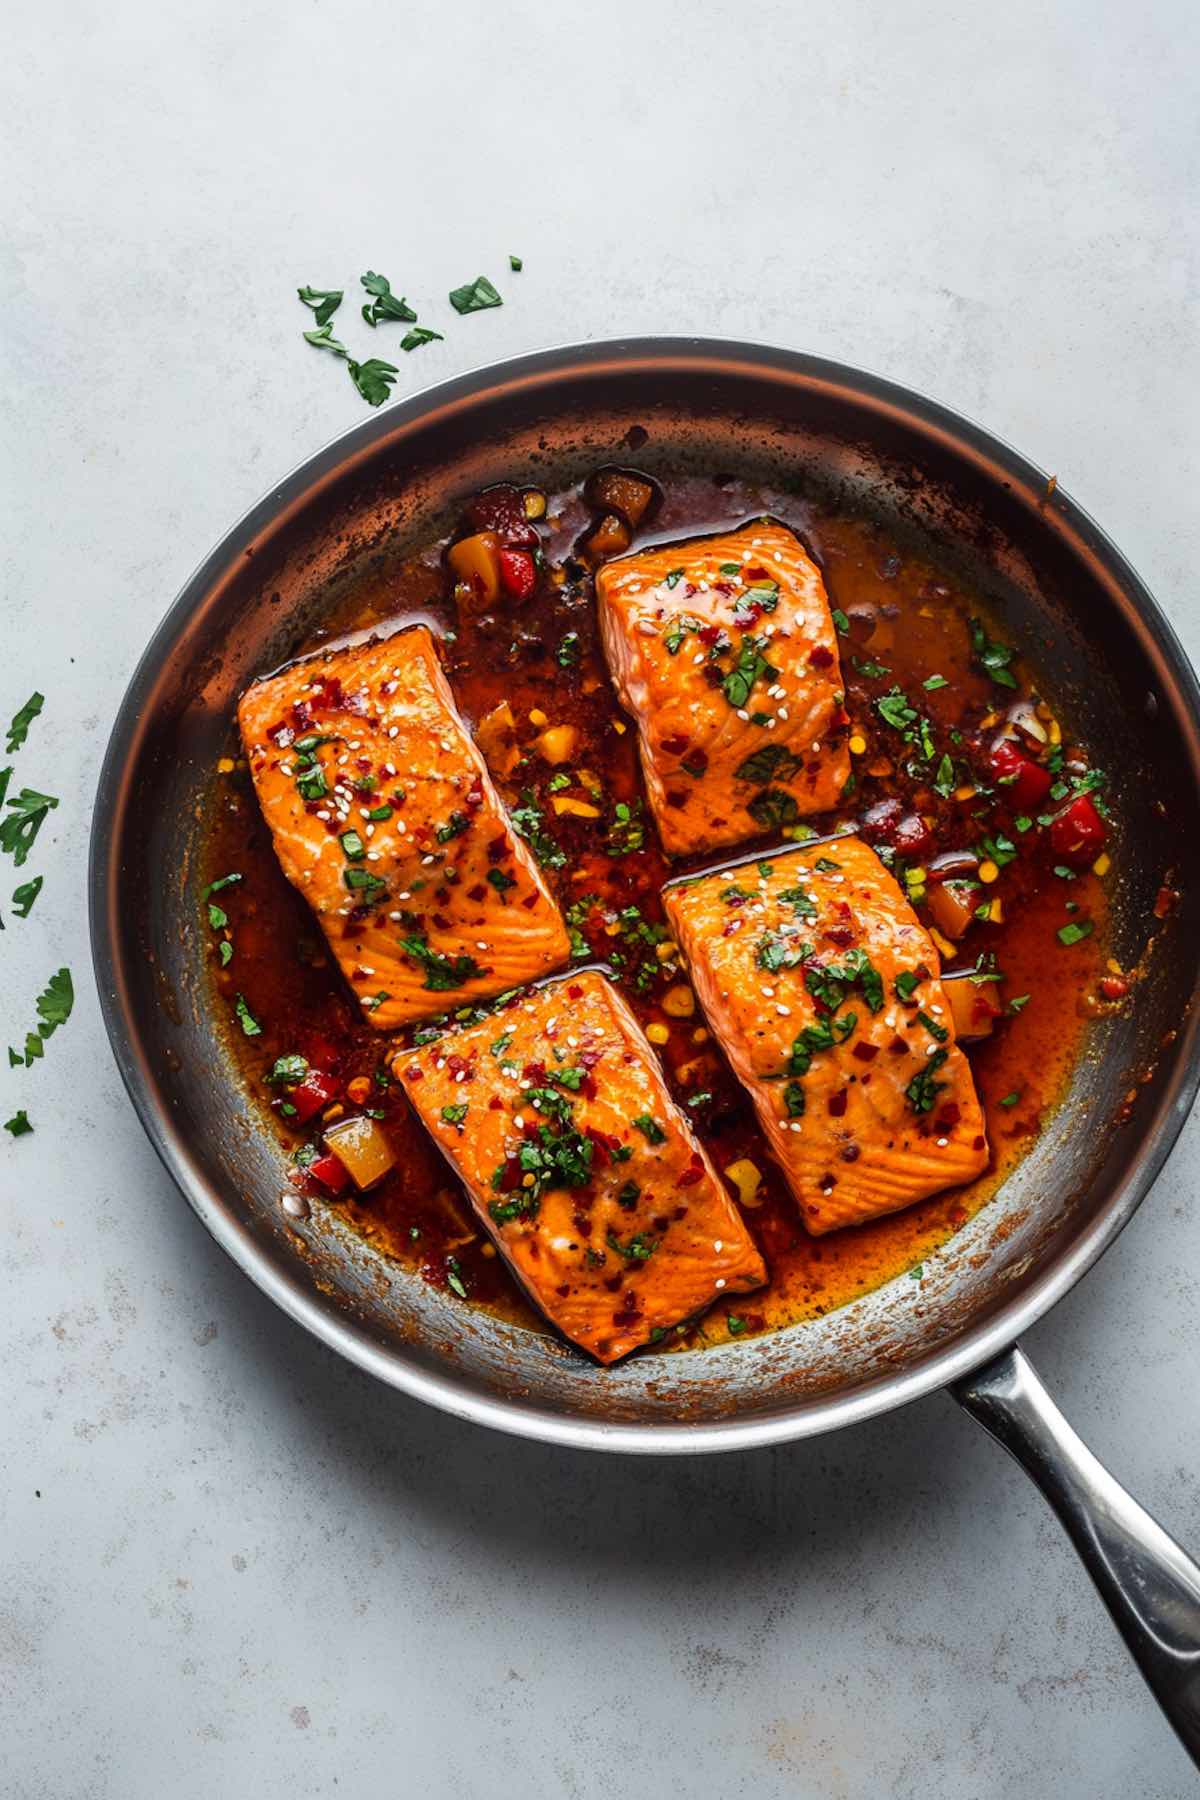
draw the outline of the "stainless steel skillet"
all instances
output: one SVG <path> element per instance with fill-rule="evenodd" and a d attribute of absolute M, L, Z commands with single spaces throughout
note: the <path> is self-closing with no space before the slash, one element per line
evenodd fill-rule
<path fill-rule="evenodd" d="M 187 583 L 140 661 L 114 727 L 96 799 L 90 873 L 93 951 L 107 1027 L 125 1083 L 158 1153 L 212 1234 L 261 1288 L 332 1348 L 410 1394 L 481 1424 L 576 1447 L 679 1455 L 775 1443 L 853 1423 L 945 1385 L 1029 1470 L 1061 1517 L 1154 1690 L 1192 1755 L 1200 1761 L 1200 1572 L 1087 1453 L 1013 1344 L 1099 1257 L 1144 1198 L 1185 1120 L 1200 1081 L 1196 997 L 1200 955 L 1200 689 L 1175 637 L 1138 577 L 1090 519 L 1026 461 L 977 427 L 892 383 L 812 357 L 723 341 L 648 339 L 551 350 L 468 375 L 386 408 L 305 462 L 236 526 Z M 227 1060 L 207 1002 L 192 869 L 216 760 L 227 746 L 234 699 L 252 675 L 283 660 L 310 630 L 332 588 L 431 533 L 472 489 L 515 476 L 555 487 L 611 459 L 658 471 L 758 471 L 864 510 L 983 589 L 1119 779 L 1124 799 L 1115 952 L 1131 966 L 1156 939 L 1129 1015 L 1097 1022 L 1065 1104 L 1014 1178 L 914 1281 L 898 1281 L 823 1320 L 760 1340 L 598 1370 L 559 1344 L 466 1309 L 381 1258 L 327 1216 L 294 1221 L 282 1211 L 280 1157 Z M 1154 901 L 1167 872 L 1182 898 L 1166 920 L 1155 919 Z"/>

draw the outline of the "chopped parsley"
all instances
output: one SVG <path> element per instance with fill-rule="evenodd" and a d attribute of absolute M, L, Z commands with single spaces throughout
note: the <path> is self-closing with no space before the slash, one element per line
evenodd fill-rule
<path fill-rule="evenodd" d="M 949 1035 L 948 1030 L 924 1011 L 920 1009 L 916 1015 L 917 1019 L 938 1042 L 945 1042 Z"/>
<path fill-rule="evenodd" d="M 744 1317 L 737 1315 L 726 1315 L 726 1321 L 727 1329 L 731 1336 L 740 1336 L 747 1328 L 747 1322 Z"/>
<path fill-rule="evenodd" d="M 722 690 L 728 703 L 736 709 L 744 709 L 757 682 L 765 676 L 775 677 L 777 673 L 761 654 L 758 641 L 749 633 L 742 638 L 737 661 L 732 671 L 726 674 L 722 683 Z"/>
<path fill-rule="evenodd" d="M 480 274 L 473 282 L 451 290 L 448 296 L 451 304 L 460 315 L 464 315 L 502 305 L 502 297 L 488 278 Z"/>
<path fill-rule="evenodd" d="M 23 746 L 26 740 L 29 727 L 33 721 L 42 711 L 44 704 L 44 696 L 35 691 L 14 716 L 9 726 L 6 747 L 7 752 L 11 754 Z"/>
<path fill-rule="evenodd" d="M 562 868 L 567 862 L 566 854 L 545 829 L 544 816 L 531 790 L 525 790 L 521 795 L 522 804 L 511 812 L 512 823 L 522 837 L 530 846 L 540 865 L 549 868 Z"/>
<path fill-rule="evenodd" d="M 22 789 L 18 795 L 7 802 L 11 813 L 0 821 L 0 850 L 11 855 L 17 868 L 23 866 L 49 811 L 58 807 L 58 799 L 30 789 Z M 5 771 L 4 787 L 6 787 L 8 771 Z"/>
<path fill-rule="evenodd" d="M 871 1013 L 877 1013 L 884 1004 L 883 980 L 864 949 L 856 948 L 847 952 L 841 963 L 812 963 L 805 971 L 805 984 L 810 994 L 834 1012 L 846 997 L 847 990 L 854 985 L 858 985 Z"/>
<path fill-rule="evenodd" d="M 785 782 L 791 780 L 802 768 L 802 759 L 781 743 L 773 743 L 764 746 L 747 757 L 734 771 L 735 779 L 760 785 L 776 780 Z"/>
<path fill-rule="evenodd" d="M 842 635 L 848 635 L 850 630 L 850 622 L 846 613 L 841 608 L 833 608 L 831 612 L 831 617 L 837 632 Z"/>
<path fill-rule="evenodd" d="M 980 620 L 972 617 L 968 622 L 972 651 L 976 659 L 993 682 L 1011 689 L 1017 688 L 1018 683 L 1009 666 L 1014 659 L 1016 653 L 1013 649 L 1001 643 L 989 639 Z"/>
<path fill-rule="evenodd" d="M 797 886 L 781 891 L 776 897 L 780 903 L 791 905 L 796 913 L 805 920 L 811 920 L 817 917 L 818 907 L 812 895 L 801 887 Z"/>
<path fill-rule="evenodd" d="M 613 1251 L 630 1261 L 647 1261 L 658 1247 L 659 1240 L 640 1231 L 623 1244 L 611 1229 L 606 1236 L 606 1242 Z"/>
<path fill-rule="evenodd" d="M 981 860 L 992 860 L 998 868 L 1003 868 L 1016 859 L 1018 855 L 1017 847 L 1002 833 L 998 833 L 993 837 L 985 837 L 976 851 Z"/>
<path fill-rule="evenodd" d="M 918 971 L 901 971 L 895 978 L 894 987 L 897 997 L 905 1004 L 909 1004 L 921 978 Z"/>
<path fill-rule="evenodd" d="M 33 1128 L 24 1109 L 19 1109 L 4 1125 L 4 1129 L 15 1138 L 32 1133 Z"/>
<path fill-rule="evenodd" d="M 938 1049 L 928 1059 L 925 1065 L 912 1079 L 905 1088 L 905 1096 L 913 1111 L 924 1115 L 933 1109 L 938 1094 L 946 1086 L 934 1079 L 935 1074 L 948 1059 L 948 1052 L 944 1049 Z"/>
<path fill-rule="evenodd" d="M 1020 1013 L 1030 1000 L 1031 996 L 1027 994 L 1020 996 L 1014 997 L 1009 1000 L 1007 1009 L 1010 1014 L 1015 1016 Z"/>
<path fill-rule="evenodd" d="M 510 269 L 514 272 L 521 272 L 523 268 L 523 259 L 518 255 L 509 253 L 509 263 Z"/>
<path fill-rule="evenodd" d="M 572 631 L 565 634 L 560 642 L 556 652 L 556 660 L 561 667 L 566 668 L 574 667 L 579 663 L 582 649 L 580 636 L 577 632 Z"/>
<path fill-rule="evenodd" d="M 402 297 L 398 299 L 392 294 L 388 278 L 370 271 L 360 277 L 361 284 L 373 299 L 362 307 L 362 315 L 366 323 L 374 329 L 380 321 L 395 321 L 414 324 L 418 315 Z"/>
<path fill-rule="evenodd" d="M 488 870 L 486 877 L 487 882 L 501 894 L 517 885 L 514 877 L 510 876 L 500 869 L 494 867 Z"/>
<path fill-rule="evenodd" d="M 38 876 L 32 880 L 17 887 L 13 894 L 13 909 L 16 916 L 23 919 L 28 917 L 34 903 L 43 885 L 44 877 Z"/>
<path fill-rule="evenodd" d="M 635 1118 L 631 1122 L 634 1128 L 641 1132 L 652 1145 L 659 1145 L 666 1141 L 667 1133 L 657 1121 L 649 1114 L 642 1114 Z"/>
<path fill-rule="evenodd" d="M 469 829 L 470 821 L 469 815 L 460 809 L 453 809 L 447 822 L 437 827 L 435 832 L 436 840 L 440 845 L 449 842 Z"/>
<path fill-rule="evenodd" d="M 956 783 L 954 767 L 952 760 L 948 753 L 944 753 L 939 761 L 933 780 L 934 789 L 942 798 L 949 798 L 953 793 Z"/>
<path fill-rule="evenodd" d="M 326 327 L 342 302 L 344 295 L 343 290 L 318 290 L 309 285 L 297 289 L 299 300 L 314 312 L 316 327 Z"/>
<path fill-rule="evenodd" d="M 447 1284 L 458 1297 L 463 1299 L 467 1299 L 467 1290 L 462 1277 L 460 1265 L 456 1257 L 448 1256 L 446 1260 L 446 1274 Z"/>
<path fill-rule="evenodd" d="M 612 858 L 642 850 L 645 843 L 645 828 L 642 818 L 642 803 L 639 797 L 632 802 L 617 802 L 614 808 L 613 820 L 609 828 L 605 846 L 606 852 Z"/>
<path fill-rule="evenodd" d="M 269 1084 L 293 1084 L 303 1081 L 308 1072 L 309 1066 L 306 1058 L 298 1054 L 288 1054 L 278 1058 L 265 1078 Z"/>
<path fill-rule="evenodd" d="M 624 1209 L 628 1210 L 634 1207 L 641 1194 L 641 1190 L 637 1183 L 627 1179 L 618 1191 L 616 1198 L 619 1205 Z"/>
<path fill-rule="evenodd" d="M 66 1023 L 72 1012 L 74 1001 L 73 983 L 69 970 L 63 966 L 52 976 L 43 992 L 37 996 L 35 1003 L 39 1021 L 36 1031 L 27 1032 L 23 1052 L 17 1052 L 10 1047 L 8 1053 L 10 1067 L 29 1066 L 44 1055 L 44 1044 L 59 1026 Z"/>
<path fill-rule="evenodd" d="M 1057 930 L 1057 936 L 1061 944 L 1067 947 L 1075 945 L 1090 935 L 1094 929 L 1093 921 L 1086 920 L 1081 922 L 1072 921 Z"/>
<path fill-rule="evenodd" d="M 244 1035 L 248 1037 L 254 1037 L 262 1034 L 262 1027 L 254 1018 L 243 995 L 239 993 L 235 999 L 235 1012 Z"/>
<path fill-rule="evenodd" d="M 895 686 L 875 702 L 876 709 L 885 722 L 897 730 L 905 731 L 916 722 L 918 715 L 898 686 Z"/>
<path fill-rule="evenodd" d="M 343 872 L 343 879 L 347 888 L 357 893 L 363 905 L 372 905 L 384 896 L 388 891 L 387 882 L 370 871 L 356 867 L 348 867 Z"/>
<path fill-rule="evenodd" d="M 243 875 L 239 872 L 233 872 L 215 880 L 202 889 L 201 898 L 206 901 L 209 896 L 239 883 L 243 880 Z"/>
<path fill-rule="evenodd" d="M 948 685 L 947 678 L 938 673 L 931 675 L 923 681 L 922 686 L 927 691 L 935 691 Z"/>
<path fill-rule="evenodd" d="M 1010 1108 L 1018 1104 L 1022 1093 L 1018 1090 L 1014 1090 L 1005 1096 L 999 1101 L 999 1105 L 1006 1108 Z"/>
<path fill-rule="evenodd" d="M 786 790 L 770 787 L 761 790 L 747 805 L 748 814 L 763 830 L 780 829 L 795 825 L 799 817 L 799 809 L 795 798 Z"/>
<path fill-rule="evenodd" d="M 787 1071 L 791 1076 L 803 1076 L 810 1070 L 813 1054 L 847 1040 L 857 1026 L 857 1014 L 848 1013 L 833 1019 L 821 1018 L 804 1027 L 794 1040 L 791 1049 Z"/>
<path fill-rule="evenodd" d="M 356 861 L 364 859 L 366 854 L 365 844 L 357 830 L 349 829 L 341 834 L 339 840 L 344 854 L 348 859 Z"/>
<path fill-rule="evenodd" d="M 425 977 L 423 985 L 426 991 L 447 991 L 458 988 L 485 972 L 471 955 L 463 954 L 451 957 L 432 948 L 423 933 L 415 933 L 400 940 L 400 949 L 414 962 L 424 969 Z"/>
<path fill-rule="evenodd" d="M 443 1122 L 460 1130 L 467 1115 L 469 1105 L 468 1101 L 456 1104 L 444 1106 L 441 1110 L 440 1116 Z"/>
<path fill-rule="evenodd" d="M 804 1115 L 806 1101 L 804 1089 L 799 1080 L 793 1078 L 788 1080 L 783 1091 L 783 1096 L 786 1113 L 789 1118 L 798 1118 Z"/>
<path fill-rule="evenodd" d="M 757 962 L 760 967 L 772 973 L 796 967 L 808 961 L 813 956 L 813 945 L 806 941 L 797 941 L 794 935 L 795 929 L 786 927 L 779 931 L 766 933 L 759 942 L 757 953 Z"/>

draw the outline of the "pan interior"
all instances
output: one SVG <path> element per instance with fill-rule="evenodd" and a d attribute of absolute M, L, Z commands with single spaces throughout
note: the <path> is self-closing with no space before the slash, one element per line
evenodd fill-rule
<path fill-rule="evenodd" d="M 369 422 L 304 466 L 230 535 L 187 586 L 140 667 L 113 736 L 97 809 L 92 902 L 102 996 L 123 1072 L 155 1142 L 204 1220 L 262 1286 L 339 1348 L 404 1387 L 497 1424 L 595 1442 L 643 1433 L 656 1449 L 682 1424 L 707 1427 L 713 1447 L 732 1422 L 782 1436 L 819 1428 L 932 1384 L 1054 1298 L 1123 1222 L 1164 1156 L 1196 1084 L 1189 1008 L 1200 955 L 1195 684 L 1150 599 L 1092 525 L 1018 458 L 963 422 L 886 384 L 811 359 L 730 347 L 659 344 L 553 352 L 436 389 Z M 216 760 L 227 749 L 235 697 L 253 676 L 286 658 L 307 635 L 337 584 L 360 578 L 365 565 L 437 534 L 467 494 L 497 479 L 559 487 L 604 461 L 633 462 L 655 475 L 717 470 L 766 478 L 869 516 L 982 591 L 1085 739 L 1102 748 L 1124 819 L 1116 866 L 1114 953 L 1131 968 L 1151 949 L 1134 1009 L 1094 1024 L 1065 1101 L 1042 1138 L 992 1201 L 912 1280 L 900 1279 L 821 1320 L 721 1350 L 651 1355 L 602 1371 L 552 1339 L 516 1329 L 442 1295 L 341 1227 L 332 1208 L 296 1222 L 282 1211 L 282 1158 L 219 1044 L 209 1009 L 193 873 Z M 1165 920 L 1154 913 L 1164 883 L 1182 896 Z"/>

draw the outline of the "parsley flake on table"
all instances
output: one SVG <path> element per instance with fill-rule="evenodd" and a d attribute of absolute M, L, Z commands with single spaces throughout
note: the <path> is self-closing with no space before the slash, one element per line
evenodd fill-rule
<path fill-rule="evenodd" d="M 401 350 L 409 352 L 432 341 L 444 341 L 444 335 L 429 328 L 418 325 L 414 325 L 404 336 L 401 341 Z"/>
<path fill-rule="evenodd" d="M 392 294 L 389 280 L 383 276 L 369 271 L 360 277 L 361 285 L 374 298 L 362 307 L 362 315 L 366 323 L 375 329 L 381 320 L 414 323 L 418 316 L 403 297 L 398 298 Z"/>
<path fill-rule="evenodd" d="M 35 691 L 14 716 L 9 726 L 6 747 L 7 751 L 10 755 L 24 745 L 30 724 L 42 711 L 44 704 L 44 696 Z"/>
<path fill-rule="evenodd" d="M 316 327 L 326 327 L 344 298 L 344 290 L 317 290 L 309 284 L 297 289 L 298 297 L 303 304 L 314 311 Z"/>
<path fill-rule="evenodd" d="M 73 1009 L 74 997 L 73 983 L 69 970 L 64 966 L 53 975 L 35 1003 L 39 1021 L 36 1031 L 27 1032 L 23 1053 L 8 1047 L 9 1067 L 30 1067 L 34 1061 L 43 1057 L 45 1043 L 59 1027 L 67 1022 Z"/>
<path fill-rule="evenodd" d="M 502 305 L 502 297 L 487 276 L 480 275 L 472 282 L 450 291 L 448 298 L 458 314 L 466 314 Z"/>
<path fill-rule="evenodd" d="M 32 1134 L 33 1128 L 24 1109 L 19 1109 L 4 1125 L 4 1129 L 11 1134 L 14 1139 L 24 1135 Z"/>
<path fill-rule="evenodd" d="M 19 794 L 7 802 L 10 812 L 0 823 L 0 850 L 12 855 L 16 867 L 23 866 L 49 811 L 58 807 L 58 799 L 30 789 L 22 789 Z M 0 780 L 0 796 L 2 798 L 10 771 L 6 770 Z"/>
<path fill-rule="evenodd" d="M 13 894 L 13 909 L 16 915 L 23 919 L 28 917 L 34 903 L 43 885 L 44 877 L 38 876 L 32 880 L 17 887 Z"/>

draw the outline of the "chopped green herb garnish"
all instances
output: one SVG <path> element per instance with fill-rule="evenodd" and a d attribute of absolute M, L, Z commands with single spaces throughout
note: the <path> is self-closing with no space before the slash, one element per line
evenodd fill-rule
<path fill-rule="evenodd" d="M 468 814 L 460 809 L 454 809 L 446 822 L 435 829 L 436 840 L 440 845 L 449 842 L 466 831 L 469 827 L 471 822 Z"/>
<path fill-rule="evenodd" d="M 1010 1108 L 1018 1104 L 1021 1097 L 1020 1091 L 1014 1090 L 1000 1100 L 999 1105 L 1006 1108 Z"/>
<path fill-rule="evenodd" d="M 360 277 L 362 285 L 373 299 L 362 307 L 362 315 L 367 324 L 374 328 L 382 321 L 416 322 L 417 314 L 402 297 L 398 299 L 392 294 L 388 278 L 370 271 Z"/>
<path fill-rule="evenodd" d="M 510 269 L 514 272 L 521 272 L 523 268 L 523 260 L 520 256 L 509 253 L 509 263 Z"/>
<path fill-rule="evenodd" d="M 450 291 L 449 298 L 451 304 L 459 314 L 466 314 L 502 305 L 502 297 L 486 276 L 480 275 L 473 282 Z"/>
<path fill-rule="evenodd" d="M 797 1118 L 803 1116 L 805 1109 L 805 1095 L 803 1087 L 799 1080 L 792 1078 L 786 1084 L 783 1091 L 783 1096 L 786 1113 L 789 1118 Z"/>
<path fill-rule="evenodd" d="M 624 1209 L 628 1210 L 634 1208 L 642 1190 L 633 1180 L 628 1180 L 623 1183 L 616 1196 L 618 1204 Z"/>
<path fill-rule="evenodd" d="M 841 608 L 833 608 L 830 613 L 837 632 L 842 635 L 848 635 L 850 628 L 850 622 L 846 613 Z"/>
<path fill-rule="evenodd" d="M 33 1128 L 24 1109 L 19 1109 L 4 1125 L 4 1129 L 15 1138 L 32 1133 Z"/>
<path fill-rule="evenodd" d="M 463 1299 L 467 1299 L 467 1290 L 462 1277 L 460 1265 L 457 1258 L 449 1255 L 446 1259 L 446 1274 L 447 1284 L 456 1295 Z"/>
<path fill-rule="evenodd" d="M 342 833 L 339 840 L 344 854 L 348 859 L 356 861 L 365 858 L 366 850 L 363 840 L 357 830 L 350 829 Z"/>
<path fill-rule="evenodd" d="M 936 1097 L 946 1084 L 934 1081 L 935 1074 L 948 1059 L 948 1052 L 944 1049 L 938 1049 L 928 1059 L 926 1064 L 912 1079 L 905 1088 L 905 1096 L 914 1112 L 921 1114 L 931 1111 L 936 1103 Z"/>
<path fill-rule="evenodd" d="M 1076 871 L 1063 864 L 1054 865 L 1052 872 L 1058 878 L 1068 882 L 1076 880 Z"/>
<path fill-rule="evenodd" d="M 785 782 L 791 780 L 802 768 L 802 758 L 796 755 L 782 743 L 774 743 L 763 746 L 745 759 L 735 770 L 735 779 L 761 785 L 776 780 Z"/>
<path fill-rule="evenodd" d="M 1031 997 L 1029 994 L 1014 997 L 1008 1001 L 1007 1009 L 1010 1014 L 1017 1015 L 1027 1005 Z"/>
<path fill-rule="evenodd" d="M 307 285 L 297 290 L 299 300 L 314 312 L 316 326 L 325 328 L 343 300 L 344 294 L 343 290 L 319 290 Z"/>
<path fill-rule="evenodd" d="M 556 660 L 561 667 L 567 668 L 576 666 L 580 660 L 581 652 L 581 640 L 578 632 L 572 631 L 564 635 L 558 646 L 556 653 Z"/>
<path fill-rule="evenodd" d="M 890 691 L 875 702 L 876 709 L 887 724 L 898 730 L 904 731 L 917 720 L 918 714 L 899 687 L 893 687 Z"/>
<path fill-rule="evenodd" d="M 562 868 L 567 861 L 566 854 L 544 827 L 544 816 L 532 792 L 526 789 L 521 796 L 522 804 L 511 812 L 512 823 L 520 834 L 529 844 L 540 865 L 549 868 Z"/>
<path fill-rule="evenodd" d="M 308 1073 L 309 1065 L 306 1058 L 298 1054 L 289 1054 L 278 1058 L 265 1079 L 270 1084 L 293 1084 L 302 1081 Z"/>
<path fill-rule="evenodd" d="M 752 819 L 764 830 L 780 829 L 794 825 L 799 817 L 799 809 L 795 798 L 785 790 L 766 786 L 748 804 L 746 809 Z"/>
<path fill-rule="evenodd" d="M 659 1240 L 645 1233 L 639 1232 L 629 1239 L 627 1243 L 622 1244 L 616 1234 L 610 1230 L 606 1235 L 606 1242 L 612 1250 L 628 1260 L 635 1261 L 647 1261 L 657 1248 Z"/>
<path fill-rule="evenodd" d="M 1057 930 L 1057 935 L 1060 943 L 1067 947 L 1073 946 L 1087 937 L 1094 931 L 1094 924 L 1089 919 L 1081 922 L 1072 921 Z"/>
<path fill-rule="evenodd" d="M 30 724 L 42 711 L 44 704 L 44 696 L 35 691 L 14 716 L 9 726 L 6 748 L 10 755 L 24 745 Z"/>
<path fill-rule="evenodd" d="M 430 947 L 424 934 L 413 934 L 400 940 L 400 949 L 413 961 L 423 968 L 425 975 L 424 988 L 429 991 L 450 991 L 485 973 L 472 956 L 460 954 L 452 958 Z"/>
<path fill-rule="evenodd" d="M 667 1133 L 657 1121 L 649 1114 L 642 1114 L 631 1121 L 633 1127 L 641 1132 L 651 1144 L 658 1145 L 666 1141 Z"/>
<path fill-rule="evenodd" d="M 1011 689 L 1017 688 L 1018 684 L 1009 667 L 1015 656 L 1014 650 L 1003 644 L 989 639 L 980 620 L 971 617 L 968 621 L 972 650 L 976 658 L 993 682 Z"/>
<path fill-rule="evenodd" d="M 758 641 L 749 633 L 742 638 L 737 661 L 733 670 L 726 674 L 722 683 L 722 690 L 729 704 L 737 710 L 745 709 L 754 685 L 767 674 L 773 678 L 778 674 L 761 654 Z"/>
<path fill-rule="evenodd" d="M 22 884 L 15 889 L 13 895 L 13 908 L 15 915 L 23 919 L 27 918 L 43 886 L 44 878 L 38 875 L 29 882 Z"/>
<path fill-rule="evenodd" d="M 731 1336 L 738 1336 L 745 1332 L 747 1325 L 745 1318 L 737 1315 L 727 1315 L 726 1320 L 727 1329 Z"/>
<path fill-rule="evenodd" d="M 953 793 L 956 783 L 953 761 L 948 753 L 942 755 L 936 770 L 933 783 L 936 792 L 943 798 L 949 798 Z"/>
<path fill-rule="evenodd" d="M 401 341 L 400 349 L 408 353 L 415 349 L 433 341 L 444 341 L 444 334 L 419 325 L 414 325 L 405 334 Z"/>
<path fill-rule="evenodd" d="M 915 990 L 921 978 L 920 974 L 916 971 L 902 971 L 895 978 L 894 986 L 897 997 L 905 1004 L 910 1003 Z"/>
<path fill-rule="evenodd" d="M 16 867 L 22 867 L 50 810 L 57 808 L 59 799 L 28 789 L 22 789 L 18 795 L 7 802 L 10 812 L 0 823 L 0 850 L 12 855 Z"/>
<path fill-rule="evenodd" d="M 442 1121 L 461 1130 L 463 1122 L 467 1115 L 469 1103 L 464 1102 L 442 1107 L 440 1115 Z"/>
<path fill-rule="evenodd" d="M 239 993 L 235 999 L 235 1012 L 245 1036 L 252 1037 L 262 1035 L 262 1027 L 254 1018 L 243 995 Z"/>
<path fill-rule="evenodd" d="M 496 889 L 498 893 L 503 893 L 517 885 L 514 877 L 510 876 L 500 869 L 494 867 L 488 870 L 486 878 L 487 882 Z"/>
<path fill-rule="evenodd" d="M 379 359 L 370 359 L 361 363 L 351 360 L 347 363 L 351 378 L 362 397 L 373 406 L 378 406 L 388 398 L 399 371 L 396 366 Z"/>
<path fill-rule="evenodd" d="M 936 1021 L 923 1010 L 919 1010 L 916 1015 L 917 1020 L 921 1023 L 938 1042 L 945 1042 L 949 1035 L 948 1029 Z"/>
<path fill-rule="evenodd" d="M 927 691 L 935 691 L 948 685 L 947 679 L 939 673 L 936 673 L 931 675 L 923 681 L 922 686 Z"/>
<path fill-rule="evenodd" d="M 356 867 L 348 867 L 343 872 L 343 881 L 347 888 L 355 892 L 363 905 L 373 905 L 388 892 L 387 882 L 370 871 Z"/>

